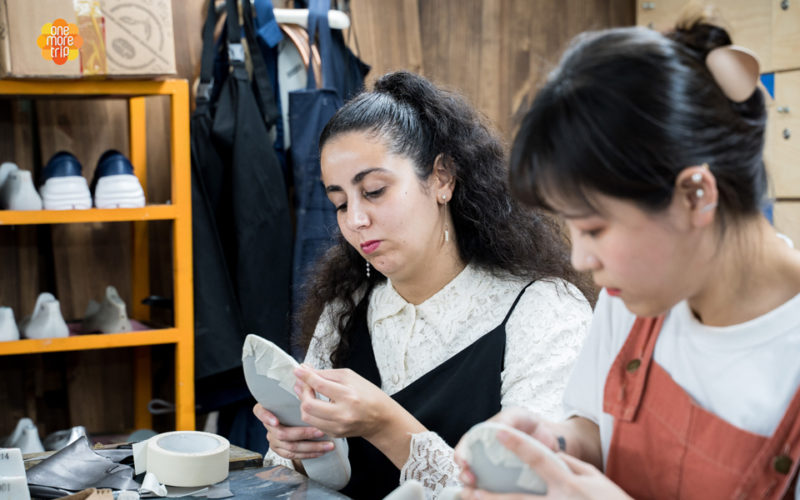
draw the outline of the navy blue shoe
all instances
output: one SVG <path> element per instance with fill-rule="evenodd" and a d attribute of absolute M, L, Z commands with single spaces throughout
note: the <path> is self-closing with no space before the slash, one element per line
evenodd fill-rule
<path fill-rule="evenodd" d="M 145 206 L 145 199 L 142 187 L 134 173 L 133 166 L 125 156 L 116 150 L 108 150 L 100 157 L 92 179 L 91 188 L 96 208 L 136 208 Z"/>
<path fill-rule="evenodd" d="M 82 175 L 82 166 L 75 156 L 65 151 L 60 151 L 51 157 L 43 169 L 40 188 L 40 193 L 43 203 L 43 209 L 48 210 L 89 209 L 93 205 L 86 180 Z"/>

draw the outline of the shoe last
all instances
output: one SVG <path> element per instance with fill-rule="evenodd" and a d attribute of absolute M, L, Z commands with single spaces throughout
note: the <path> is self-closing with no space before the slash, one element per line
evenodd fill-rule
<path fill-rule="evenodd" d="M 0 208 L 14 210 L 41 210 L 43 205 L 41 197 L 34 187 L 30 171 L 17 169 L 9 172 L 0 189 Z"/>
<path fill-rule="evenodd" d="M 60 308 L 60 302 L 50 293 L 44 292 L 38 296 L 34 311 L 30 319 L 26 318 L 21 325 L 21 333 L 25 338 L 34 339 L 64 337 L 68 337 L 69 333 L 69 329 L 64 320 Z"/>
<path fill-rule="evenodd" d="M 44 448 L 40 440 L 37 427 L 30 418 L 20 418 L 14 431 L 11 435 L 7 437 L 3 443 L 3 447 L 10 448 L 19 448 L 23 454 L 45 452 Z"/>
<path fill-rule="evenodd" d="M 109 285 L 106 289 L 105 296 L 101 304 L 91 299 L 85 313 L 83 323 L 83 330 L 87 332 L 118 333 L 132 331 L 132 326 L 127 315 L 125 302 L 119 296 L 118 292 L 114 286 Z"/>
<path fill-rule="evenodd" d="M 0 341 L 12 341 L 19 340 L 20 337 L 18 328 L 15 321 L 13 310 L 9 307 L 0 307 Z"/>

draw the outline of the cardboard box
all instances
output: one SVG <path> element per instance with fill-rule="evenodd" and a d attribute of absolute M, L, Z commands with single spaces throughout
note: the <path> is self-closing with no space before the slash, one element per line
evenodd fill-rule
<path fill-rule="evenodd" d="M 0 75 L 4 78 L 50 78 L 117 77 L 171 75 L 176 73 L 172 17 L 170 0 L 0 0 Z"/>

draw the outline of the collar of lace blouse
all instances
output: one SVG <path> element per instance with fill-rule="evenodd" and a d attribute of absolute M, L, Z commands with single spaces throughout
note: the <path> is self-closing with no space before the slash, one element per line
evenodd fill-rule
<path fill-rule="evenodd" d="M 471 284 L 482 280 L 482 273 L 469 263 L 463 270 L 446 285 L 427 300 L 417 306 L 410 303 L 397 293 L 389 279 L 374 288 L 370 302 L 373 322 L 382 320 L 398 314 L 407 307 L 426 307 L 430 305 L 445 304 L 453 298 L 453 292 Z"/>

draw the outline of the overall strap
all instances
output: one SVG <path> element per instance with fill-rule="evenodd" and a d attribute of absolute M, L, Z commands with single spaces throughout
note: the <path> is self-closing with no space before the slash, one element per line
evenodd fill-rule
<path fill-rule="evenodd" d="M 603 403 L 603 411 L 618 419 L 625 421 L 633 421 L 639 408 L 647 381 L 650 366 L 652 361 L 655 344 L 664 321 L 665 315 L 654 318 L 645 318 L 637 317 L 623 346 L 609 370 L 605 385 Z"/>
<path fill-rule="evenodd" d="M 800 471 L 800 388 L 799 386 L 777 428 L 757 456 L 753 457 L 752 466 L 746 472 L 734 498 L 740 500 L 751 498 L 765 498 L 780 499 L 788 496 L 793 498 L 790 487 L 797 482 Z"/>

